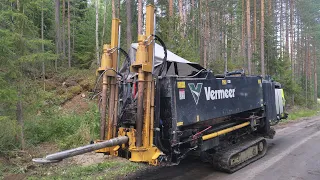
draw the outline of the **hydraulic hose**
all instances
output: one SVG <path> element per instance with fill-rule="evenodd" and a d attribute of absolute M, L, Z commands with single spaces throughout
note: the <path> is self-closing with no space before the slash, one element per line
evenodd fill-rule
<path fill-rule="evenodd" d="M 164 42 L 161 38 L 156 35 L 153 34 L 151 35 L 155 37 L 155 40 L 158 40 L 163 48 L 164 52 L 164 55 L 163 62 L 159 71 L 158 77 L 159 75 L 160 77 L 162 73 L 166 63 L 167 59 L 167 50 L 166 46 Z"/>

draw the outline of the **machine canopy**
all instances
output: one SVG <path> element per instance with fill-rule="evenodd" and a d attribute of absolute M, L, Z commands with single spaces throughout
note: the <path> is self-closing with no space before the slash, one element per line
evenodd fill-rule
<path fill-rule="evenodd" d="M 191 62 L 175 54 L 168 50 L 167 51 L 167 60 L 165 65 L 165 69 L 163 70 L 166 75 L 172 75 L 187 76 L 204 69 L 204 68 L 197 63 Z M 157 75 L 159 71 L 161 66 L 159 65 L 163 64 L 164 52 L 164 50 L 162 46 L 156 43 L 155 44 L 155 50 L 154 65 L 154 69 L 153 73 Z M 132 43 L 129 52 L 129 56 L 131 60 L 131 64 L 135 61 L 136 57 L 136 53 L 138 45 L 138 43 Z"/>

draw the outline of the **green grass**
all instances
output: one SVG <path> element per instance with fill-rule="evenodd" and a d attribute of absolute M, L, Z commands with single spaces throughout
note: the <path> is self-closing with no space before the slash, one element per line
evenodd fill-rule
<path fill-rule="evenodd" d="M 281 122 L 285 122 L 297 120 L 303 118 L 315 116 L 319 114 L 320 110 L 318 107 L 314 109 L 310 109 L 299 107 L 295 107 L 293 108 L 288 112 L 289 114 L 288 119 Z"/>
<path fill-rule="evenodd" d="M 289 115 L 289 120 L 294 120 L 305 117 L 309 117 L 317 115 L 318 111 L 318 110 L 307 109 L 304 109 L 296 111 Z"/>
<path fill-rule="evenodd" d="M 97 106 L 92 103 L 90 110 L 82 114 L 78 114 L 74 112 L 68 114 L 64 114 L 58 109 L 53 109 L 39 116 L 35 116 L 34 119 L 25 122 L 25 132 L 27 139 L 28 143 L 35 145 L 39 143 L 51 141 L 57 143 L 61 149 L 66 149 L 76 147 L 76 146 L 86 144 L 97 137 L 99 130 L 99 115 Z"/>
<path fill-rule="evenodd" d="M 128 161 L 109 161 L 101 163 L 87 166 L 76 166 L 64 168 L 62 170 L 62 168 L 54 172 L 50 175 L 40 176 L 33 176 L 26 178 L 31 180 L 44 179 L 78 179 L 115 179 L 113 178 L 124 176 L 134 172 L 142 167 L 142 165 L 137 163 L 133 163 Z"/>

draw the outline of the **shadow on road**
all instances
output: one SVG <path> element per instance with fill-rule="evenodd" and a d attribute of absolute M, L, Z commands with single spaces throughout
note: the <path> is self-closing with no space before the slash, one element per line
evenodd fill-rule
<path fill-rule="evenodd" d="M 215 171 L 213 167 L 208 163 L 204 163 L 200 161 L 200 160 L 193 157 L 189 157 L 181 161 L 179 165 L 162 167 L 153 167 L 149 169 L 139 172 L 132 177 L 128 178 L 131 179 L 145 179 L 149 180 L 164 179 L 184 179 L 182 180 L 191 179 L 200 179 L 204 178 L 210 174 L 212 175 Z"/>

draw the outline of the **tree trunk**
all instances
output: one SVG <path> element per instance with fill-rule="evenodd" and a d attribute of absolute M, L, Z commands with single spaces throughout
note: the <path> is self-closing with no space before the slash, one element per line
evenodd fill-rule
<path fill-rule="evenodd" d="M 18 99 L 16 107 L 16 114 L 17 120 L 19 124 L 21 129 L 20 132 L 21 149 L 24 150 L 25 148 L 24 130 L 24 124 L 23 115 L 23 111 L 21 92 L 21 88 L 19 84 L 18 87 L 19 85 L 18 90 Z"/>
<path fill-rule="evenodd" d="M 20 10 L 20 1 L 18 0 L 16 1 L 18 13 Z"/>
<path fill-rule="evenodd" d="M 193 0 L 191 0 L 191 5 L 192 11 L 191 9 L 192 15 L 192 28 L 195 28 L 195 14 L 194 16 L 195 10 L 195 1 Z"/>
<path fill-rule="evenodd" d="M 290 47 L 291 45 L 290 50 L 290 59 L 291 63 L 292 75 L 292 80 L 294 80 L 294 60 L 293 62 L 294 44 L 295 43 L 294 40 L 293 23 L 293 17 L 294 11 L 293 4 L 293 0 L 290 0 Z"/>
<path fill-rule="evenodd" d="M 75 39 L 75 23 L 73 23 L 72 30 L 72 53 L 74 53 Z M 75 11 L 73 11 L 73 17 L 75 17 Z"/>
<path fill-rule="evenodd" d="M 108 2 L 109 1 L 105 0 L 105 7 L 104 11 L 103 24 L 102 29 L 103 27 L 102 31 L 101 42 L 101 49 L 103 49 L 104 41 L 105 30 L 106 22 L 106 18 L 107 10 Z"/>
<path fill-rule="evenodd" d="M 241 41 L 242 39 L 241 44 L 241 48 L 242 56 L 245 57 L 245 16 L 246 18 L 245 11 L 245 0 L 242 0 L 242 36 Z"/>
<path fill-rule="evenodd" d="M 66 55 L 65 44 L 65 0 L 62 0 L 63 5 L 62 16 L 62 46 L 63 53 L 62 55 L 64 60 Z"/>
<path fill-rule="evenodd" d="M 183 25 L 184 20 L 183 11 L 183 1 L 181 0 L 179 0 L 179 16 L 180 18 L 179 29 L 181 37 L 184 37 L 183 29 L 184 23 Z"/>
<path fill-rule="evenodd" d="M 71 35 L 70 22 L 70 0 L 68 0 L 68 67 L 71 68 L 71 40 L 70 33 Z"/>
<path fill-rule="evenodd" d="M 253 44 L 253 52 L 256 52 L 256 47 L 257 33 L 257 9 L 256 5 L 257 7 L 256 3 L 257 4 L 256 0 L 254 0 L 254 17 L 253 21 L 254 25 L 254 29 Z"/>
<path fill-rule="evenodd" d="M 316 104 L 317 102 L 318 89 L 317 86 L 317 60 L 316 51 L 316 47 L 314 44 L 314 52 L 313 50 L 314 56 L 313 55 L 314 59 L 313 57 L 314 63 L 314 100 Z"/>
<path fill-rule="evenodd" d="M 169 14 L 170 18 L 173 18 L 173 0 L 169 0 Z"/>
<path fill-rule="evenodd" d="M 299 51 L 302 49 L 300 49 L 301 45 L 300 26 L 300 21 L 298 17 L 297 19 L 297 38 L 296 36 L 297 42 L 296 48 L 297 52 L 297 65 L 296 72 L 298 74 L 296 74 L 298 78 L 300 75 L 300 64 L 301 60 Z"/>
<path fill-rule="evenodd" d="M 307 65 L 308 69 L 308 80 L 311 80 L 311 58 L 310 60 L 311 55 L 310 50 L 311 52 L 310 47 L 310 43 L 311 39 L 309 35 L 308 36 L 308 44 L 307 42 L 308 49 L 307 47 L 308 53 L 308 61 Z"/>
<path fill-rule="evenodd" d="M 195 17 L 195 1 L 193 0 L 191 0 L 191 11 L 190 11 L 192 14 L 191 13 L 192 17 L 192 25 L 191 23 L 192 27 L 192 35 L 194 40 L 196 41 L 194 42 L 196 46 L 197 44 L 196 32 Z M 198 47 L 197 45 L 196 47 Z"/>
<path fill-rule="evenodd" d="M 282 1 L 284 0 L 280 0 L 280 56 L 282 59 L 283 55 L 283 41 L 282 37 L 283 25 L 283 3 Z"/>
<path fill-rule="evenodd" d="M 265 70 L 264 53 L 264 0 L 261 0 L 261 23 L 260 30 L 261 28 L 260 37 L 261 35 L 260 40 L 260 47 L 261 53 L 260 51 L 261 59 L 261 74 L 264 78 L 265 76 Z"/>
<path fill-rule="evenodd" d="M 248 73 L 250 76 L 252 72 L 251 71 L 251 58 L 252 54 L 251 41 L 251 36 L 250 15 L 250 1 L 247 1 L 247 10 L 246 8 L 247 12 L 247 40 L 248 56 Z"/>
<path fill-rule="evenodd" d="M 43 44 L 44 36 L 44 17 L 43 4 L 43 0 L 42 0 L 41 7 L 41 38 L 42 42 L 41 45 L 42 53 L 44 53 L 44 42 Z M 43 86 L 44 92 L 45 90 L 45 63 L 43 60 L 42 65 L 42 72 Z"/>
<path fill-rule="evenodd" d="M 116 16 L 117 18 L 116 13 L 115 0 L 112 0 L 112 18 L 116 18 Z M 142 0 L 140 0 L 140 1 L 141 1 Z"/>
<path fill-rule="evenodd" d="M 55 24 L 56 38 L 55 36 L 56 49 L 57 59 L 55 61 L 55 69 L 57 72 L 58 60 L 60 56 L 60 42 L 61 44 L 60 35 L 60 0 L 55 0 Z"/>
<path fill-rule="evenodd" d="M 273 14 L 272 11 L 272 0 L 268 0 L 268 14 L 270 19 L 272 19 L 273 16 L 271 15 Z"/>
<path fill-rule="evenodd" d="M 229 58 L 230 62 L 231 63 L 235 62 L 233 60 L 233 52 L 234 54 L 233 50 L 234 52 L 233 47 L 234 41 L 233 32 L 233 28 L 232 28 L 234 25 L 233 26 L 234 22 L 234 11 L 232 10 L 230 11 L 230 15 L 231 17 L 230 18 L 231 20 L 229 36 L 230 36 L 229 39 L 230 42 L 227 44 L 230 44 L 230 52 L 228 57 L 231 57 Z"/>
<path fill-rule="evenodd" d="M 132 40 L 131 24 L 132 19 L 131 14 L 132 16 L 131 11 L 131 0 L 126 0 L 126 7 L 127 23 L 126 30 L 127 36 L 126 34 L 127 38 L 127 46 L 128 50 L 130 49 Z"/>
<path fill-rule="evenodd" d="M 120 16 L 121 4 L 120 0 L 118 0 L 117 15 L 116 13 L 117 18 L 121 19 L 119 18 L 122 18 Z M 119 43 L 120 43 L 120 42 L 119 41 Z"/>
<path fill-rule="evenodd" d="M 99 47 L 98 36 L 98 32 L 99 28 L 98 30 L 99 24 L 99 0 L 96 0 L 96 4 L 95 2 L 96 6 L 95 8 L 96 10 L 96 24 L 95 22 L 96 26 L 95 34 L 96 38 L 96 55 L 97 65 L 100 65 L 99 54 Z"/>
<path fill-rule="evenodd" d="M 294 40 L 293 23 L 293 17 L 294 11 L 293 4 L 293 0 L 290 0 L 290 47 L 291 45 L 290 49 L 290 53 L 291 69 L 292 73 L 291 74 L 291 78 L 292 82 L 294 82 L 295 68 L 294 55 Z M 294 105 L 294 94 L 292 94 L 292 105 Z"/>
<path fill-rule="evenodd" d="M 228 71 L 228 56 L 227 52 L 228 48 L 228 36 L 227 31 L 225 31 L 224 36 L 224 59 L 225 63 L 224 72 L 227 73 Z"/>
<path fill-rule="evenodd" d="M 289 55 L 289 22 L 290 20 L 288 16 L 289 8 L 289 0 L 287 0 L 285 5 L 286 5 L 285 17 L 286 25 L 286 39 L 285 43 L 286 41 L 285 50 L 287 55 Z"/>
<path fill-rule="evenodd" d="M 142 14 L 143 9 L 142 4 L 142 0 L 138 0 L 138 34 L 141 35 L 143 34 L 143 28 L 142 19 L 143 21 L 142 17 L 143 19 Z"/>
<path fill-rule="evenodd" d="M 204 24 L 205 22 L 205 26 L 204 29 L 205 27 L 204 38 L 204 47 L 203 45 L 204 52 L 203 56 L 204 62 L 204 68 L 207 68 L 207 64 L 208 64 L 207 60 L 207 56 L 208 42 L 209 21 L 210 17 L 209 19 L 208 1 L 209 0 L 206 0 L 206 6 L 205 10 L 206 14 L 206 18 Z"/>
<path fill-rule="evenodd" d="M 189 5 L 187 3 L 186 1 L 183 9 L 183 30 L 184 38 L 186 35 L 187 25 L 186 21 L 187 22 L 188 11 Z"/>
<path fill-rule="evenodd" d="M 305 95 L 306 104 L 306 108 L 308 105 L 308 85 L 307 87 L 308 81 L 308 70 L 307 68 L 308 64 L 307 66 L 308 62 L 308 45 L 307 47 L 308 41 L 308 37 L 306 34 L 305 39 L 305 62 L 304 60 L 305 64 L 304 62 L 305 76 L 305 91 L 306 97 Z"/>
<path fill-rule="evenodd" d="M 203 55 L 204 55 L 203 53 L 204 49 L 203 51 L 204 47 L 204 39 L 203 34 L 204 36 L 203 29 L 204 31 L 203 26 L 202 10 L 202 4 L 200 0 L 199 3 L 199 31 L 200 39 L 199 37 L 200 53 L 200 62 L 199 60 L 200 65 L 204 67 L 204 59 Z"/>

